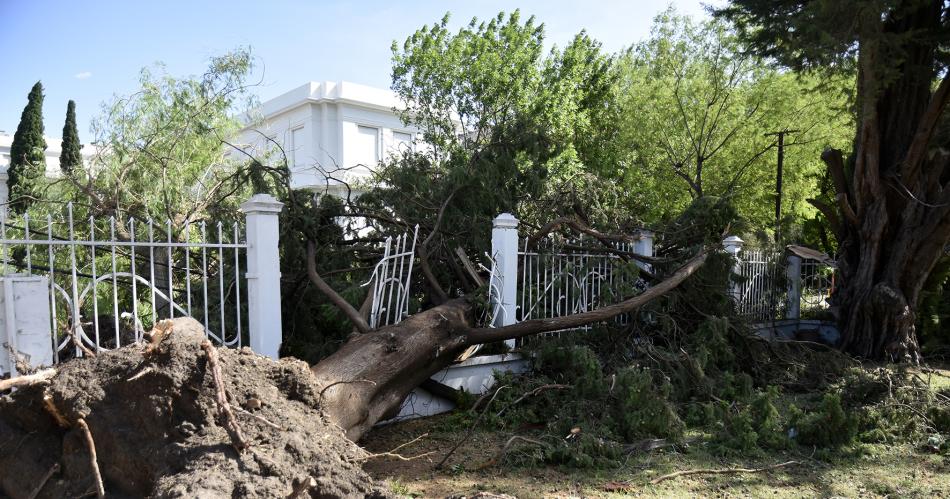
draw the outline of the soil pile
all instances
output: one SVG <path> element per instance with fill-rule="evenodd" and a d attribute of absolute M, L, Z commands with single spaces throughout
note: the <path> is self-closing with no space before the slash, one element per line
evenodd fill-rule
<path fill-rule="evenodd" d="M 248 349 L 218 349 L 224 386 L 249 449 L 239 454 L 218 416 L 215 381 L 202 342 L 205 338 L 200 325 L 192 319 L 177 319 L 158 325 L 149 344 L 138 344 L 61 364 L 48 384 L 31 386 L 0 397 L 0 492 L 14 498 L 29 497 L 40 487 L 37 497 L 75 497 L 96 490 L 89 449 L 77 421 L 83 417 L 91 431 L 107 497 L 288 497 L 296 484 L 303 484 L 310 497 L 382 497 L 386 495 L 359 466 L 367 453 L 345 438 L 343 430 L 329 423 L 319 408 L 321 396 L 305 363 L 287 358 L 277 362 L 258 356 Z"/>

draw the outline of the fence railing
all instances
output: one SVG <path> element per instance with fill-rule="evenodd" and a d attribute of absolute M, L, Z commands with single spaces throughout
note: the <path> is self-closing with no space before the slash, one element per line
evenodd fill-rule
<path fill-rule="evenodd" d="M 736 257 L 734 272 L 738 278 L 731 290 L 735 300 L 737 313 L 754 322 L 765 322 L 814 316 L 830 308 L 830 298 L 835 286 L 835 269 L 832 258 L 823 257 L 821 261 L 802 257 L 792 252 L 760 250 L 742 250 L 743 242 L 734 236 L 723 241 L 727 251 Z"/>
<path fill-rule="evenodd" d="M 599 252 L 594 244 L 575 244 L 545 247 L 541 249 L 529 248 L 526 242 L 518 238 L 518 220 L 509 214 L 502 214 L 494 220 L 492 236 L 492 269 L 489 287 L 489 296 L 492 307 L 491 319 L 494 326 L 499 327 L 530 319 L 551 318 L 585 312 L 626 298 L 645 288 L 645 282 L 637 277 L 637 268 L 649 268 L 649 265 L 620 257 L 618 253 L 636 254 L 652 257 L 652 233 L 643 231 L 632 241 L 618 242 L 612 251 Z M 616 319 L 622 324 L 629 320 L 625 315 Z M 515 346 L 513 341 L 508 345 Z"/>
<path fill-rule="evenodd" d="M 15 351 L 19 340 L 16 324 L 25 320 L 27 315 L 43 316 L 48 325 L 48 353 L 52 362 L 137 342 L 159 320 L 189 315 L 203 324 L 208 338 L 222 346 L 240 346 L 248 343 L 259 353 L 276 358 L 281 338 L 277 215 L 283 205 L 268 195 L 256 195 L 240 206 L 246 215 L 245 223 L 183 223 L 88 218 L 74 219 L 74 206 L 68 203 L 62 216 L 46 215 L 39 223 L 27 214 L 13 219 L 0 216 L 0 266 L 4 282 L 33 287 L 30 297 L 45 295 L 18 310 L 11 305 L 0 314 L 5 326 L 0 336 L 6 351 Z M 45 360 L 44 352 L 17 351 L 17 354 Z M 3 296 L 8 304 L 14 298 L 7 293 Z M 37 295 L 36 286 L 47 288 Z M 15 293 L 17 301 L 27 295 Z"/>
<path fill-rule="evenodd" d="M 142 339 L 143 333 L 161 319 L 187 315 L 194 317 L 204 324 L 207 336 L 222 346 L 240 346 L 245 325 L 241 310 L 246 308 L 242 288 L 247 289 L 241 274 L 243 253 L 247 246 L 236 222 L 226 230 L 221 222 L 212 228 L 213 238 L 204 222 L 195 227 L 187 223 L 179 232 L 169 220 L 157 225 L 151 219 L 137 225 L 134 218 L 122 223 L 111 217 L 105 222 L 90 218 L 76 225 L 71 202 L 60 220 L 48 214 L 38 228 L 27 214 L 22 217 L 22 226 L 8 225 L 5 219 L 0 221 L 0 259 L 3 263 L 3 274 L 45 275 L 49 286 L 49 305 L 54 342 L 54 359 L 58 361 L 61 355 L 81 356 L 86 348 L 95 351 L 114 348 Z"/>
<path fill-rule="evenodd" d="M 409 314 L 410 284 L 412 276 L 415 249 L 418 233 L 418 224 L 411 235 L 413 240 L 409 243 L 410 233 L 407 232 L 395 238 L 390 237 L 385 240 L 383 256 L 374 268 L 370 281 L 366 284 L 372 284 L 372 302 L 369 320 L 370 328 L 375 328 L 399 323 Z"/>

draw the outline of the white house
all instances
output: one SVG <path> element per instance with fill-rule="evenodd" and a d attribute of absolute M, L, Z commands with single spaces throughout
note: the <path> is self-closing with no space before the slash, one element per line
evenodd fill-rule
<path fill-rule="evenodd" d="M 49 177 L 55 177 L 59 176 L 61 172 L 59 163 L 62 150 L 62 138 L 44 137 L 47 143 L 47 149 L 45 150 L 46 168 L 46 175 Z M 5 173 L 10 163 L 10 150 L 13 140 L 13 135 L 0 131 L 0 172 Z M 86 163 L 96 152 L 96 147 L 88 144 L 84 144 L 81 150 L 81 155 Z"/>
<path fill-rule="evenodd" d="M 345 196 L 346 184 L 353 188 L 365 184 L 374 166 L 388 155 L 400 149 L 416 147 L 417 130 L 404 124 L 395 112 L 401 103 L 391 91 L 348 82 L 310 82 L 263 103 L 260 108 L 242 117 L 247 125 L 240 133 L 239 143 L 247 151 L 259 156 L 275 149 L 275 142 L 283 149 L 291 166 L 292 187 Z"/>
<path fill-rule="evenodd" d="M 0 131 L 0 212 L 5 216 L 7 203 L 9 199 L 8 177 L 7 170 L 10 164 L 10 151 L 14 136 Z M 46 172 L 47 177 L 55 178 L 61 176 L 60 163 L 60 157 L 62 150 L 62 138 L 44 137 L 47 143 L 47 149 L 45 150 Z M 96 145 L 84 144 L 81 150 L 83 160 L 86 164 L 97 152 Z"/>

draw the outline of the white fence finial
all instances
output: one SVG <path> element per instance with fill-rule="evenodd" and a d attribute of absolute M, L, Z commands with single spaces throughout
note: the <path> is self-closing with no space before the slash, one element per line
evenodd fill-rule
<path fill-rule="evenodd" d="M 247 201 L 241 204 L 241 210 L 246 216 L 248 302 L 249 345 L 257 353 L 277 360 L 282 339 L 282 331 L 280 297 L 280 269 L 278 245 L 279 237 L 279 229 L 278 216 L 284 204 L 268 194 L 256 194 Z"/>

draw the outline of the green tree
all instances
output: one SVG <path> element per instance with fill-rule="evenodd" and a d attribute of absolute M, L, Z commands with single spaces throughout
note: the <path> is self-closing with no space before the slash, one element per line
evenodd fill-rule
<path fill-rule="evenodd" d="M 944 111 L 950 96 L 950 81 L 946 67 L 950 36 L 947 2 L 941 0 L 834 1 L 734 0 L 715 14 L 732 22 L 751 51 L 799 71 L 817 70 L 823 74 L 856 74 L 855 111 L 858 128 L 847 162 L 839 150 L 830 149 L 822 156 L 833 184 L 835 205 L 824 204 L 823 211 L 838 238 L 840 282 L 837 293 L 844 350 L 867 358 L 918 359 L 919 349 L 915 326 L 921 290 L 950 239 L 950 155 L 948 151 L 950 123 Z"/>
<path fill-rule="evenodd" d="M 23 213 L 32 202 L 36 195 L 36 185 L 45 173 L 45 150 L 47 146 L 44 136 L 44 130 L 42 108 L 44 96 L 42 83 L 38 81 L 32 88 L 28 96 L 28 102 L 24 109 L 12 143 L 10 153 L 11 157 L 8 172 L 8 183 L 10 195 L 10 208 L 16 213 Z"/>
<path fill-rule="evenodd" d="M 448 14 L 439 23 L 419 29 L 401 45 L 393 43 L 393 88 L 406 106 L 401 118 L 421 130 L 426 147 L 384 163 L 377 180 L 379 186 L 360 198 L 361 211 L 392 214 L 404 227 L 419 223 L 424 236 L 419 247 L 423 273 L 434 295 L 445 299 L 444 288 L 456 289 L 453 249 L 459 245 L 480 256 L 488 249 L 487 230 L 492 218 L 502 212 L 512 212 L 528 223 L 540 224 L 560 215 L 592 211 L 602 203 L 582 201 L 597 196 L 608 197 L 617 191 L 588 189 L 588 180 L 619 176 L 620 146 L 614 139 L 618 133 L 617 76 L 612 57 L 603 53 L 599 44 L 582 31 L 563 49 L 555 47 L 546 56 L 543 49 L 544 29 L 533 17 L 524 21 L 517 10 L 509 15 L 501 13 L 485 22 L 475 19 L 457 31 L 450 31 Z M 446 263 L 435 270 L 428 260 Z"/>
<path fill-rule="evenodd" d="M 775 136 L 768 133 L 792 128 L 797 132 L 786 137 L 783 211 L 786 226 L 815 211 L 805 200 L 814 188 L 814 175 L 822 169 L 816 153 L 826 146 L 844 144 L 853 134 L 849 115 L 840 111 L 844 104 L 836 87 L 818 90 L 816 81 L 771 69 L 759 59 L 745 53 L 735 35 L 724 22 L 715 20 L 695 21 L 670 9 L 657 16 L 650 37 L 632 48 L 620 62 L 623 69 L 623 141 L 631 152 L 630 165 L 625 171 L 631 209 L 641 213 L 652 222 L 672 218 L 699 196 L 730 197 L 742 216 L 756 229 L 775 229 Z"/>
<path fill-rule="evenodd" d="M 75 103 L 73 100 L 68 100 L 66 118 L 62 135 L 62 148 L 60 158 L 60 167 L 63 173 L 67 175 L 71 174 L 74 169 L 82 166 L 81 146 L 79 139 L 76 122 Z"/>

